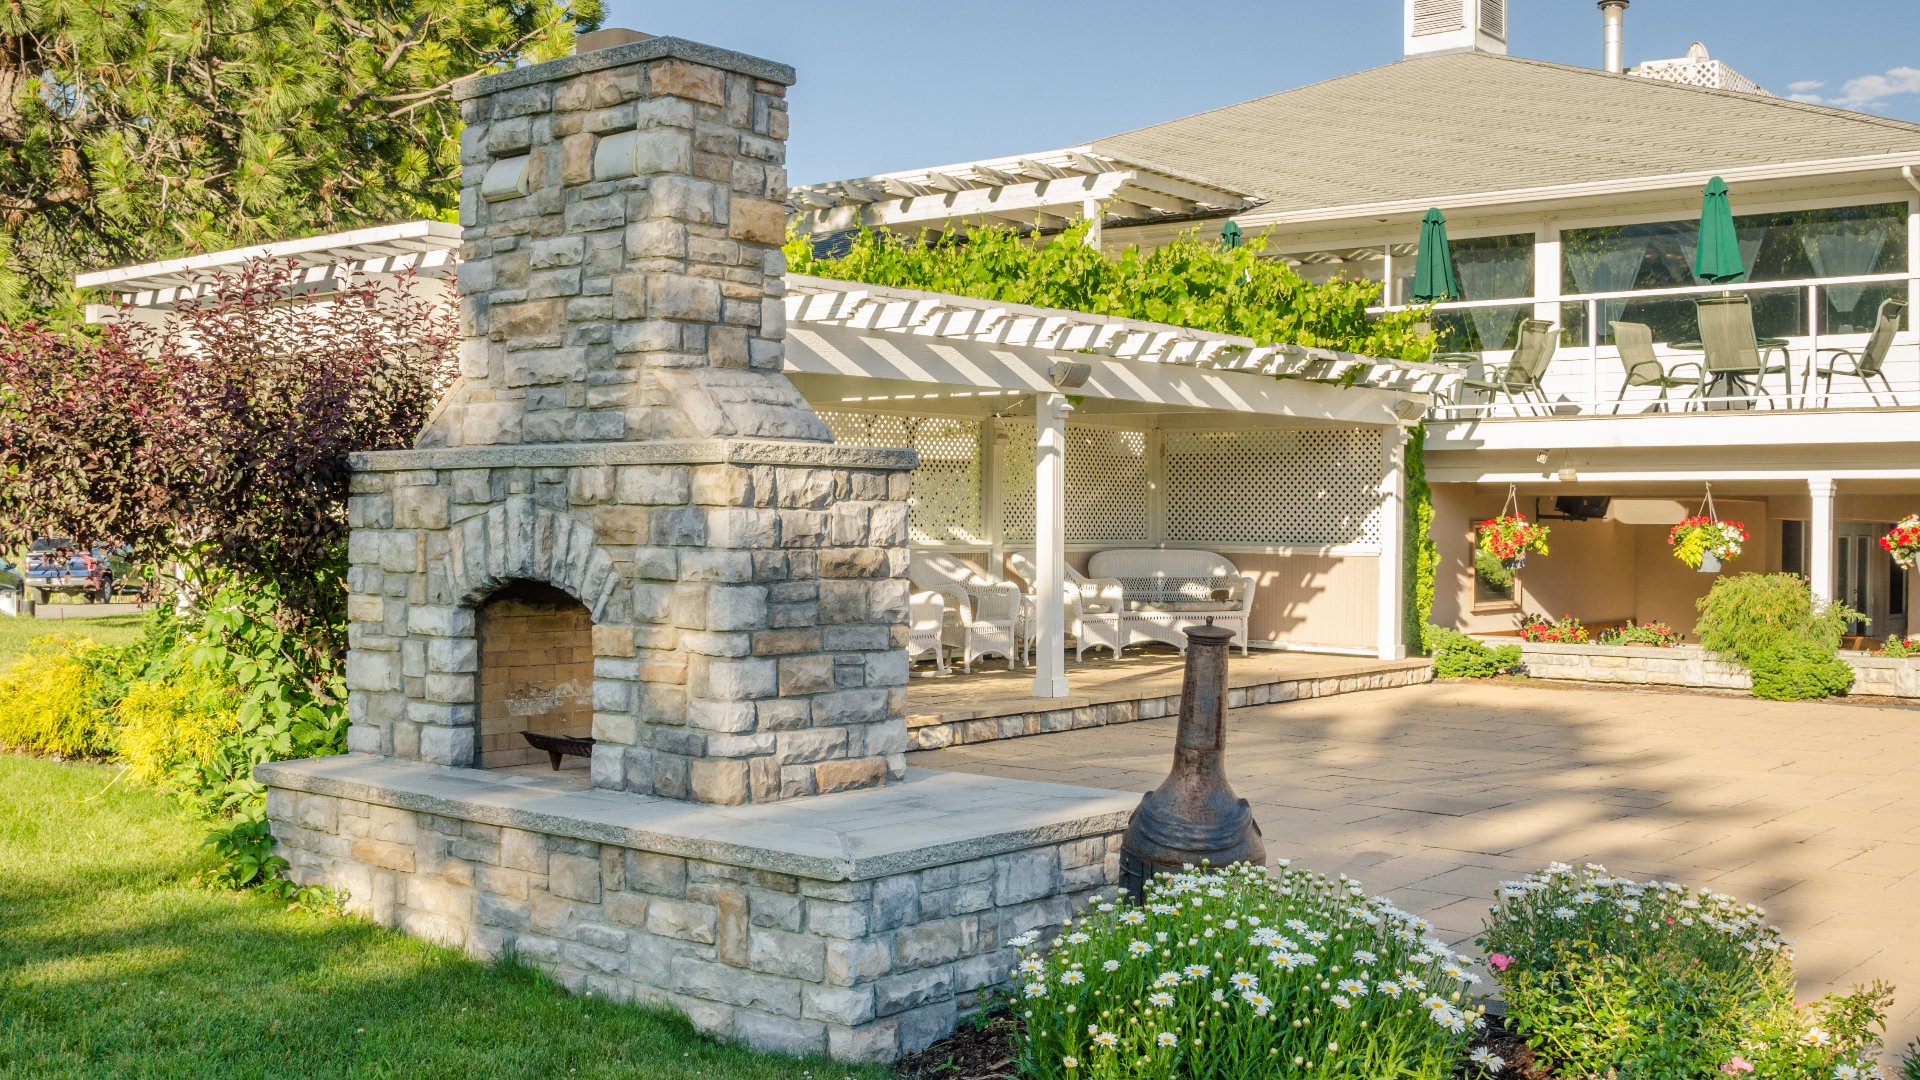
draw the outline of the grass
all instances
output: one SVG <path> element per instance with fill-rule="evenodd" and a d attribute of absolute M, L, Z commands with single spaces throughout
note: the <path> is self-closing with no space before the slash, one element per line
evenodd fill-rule
<path fill-rule="evenodd" d="M 55 619 L 0 618 L 0 669 L 4 667 L 23 652 L 28 642 L 33 639 L 57 634 L 69 637 L 84 637 L 105 645 L 126 644 L 140 637 L 149 617 L 145 612 L 116 615 Z"/>
<path fill-rule="evenodd" d="M 705 1039 L 678 1017 L 574 996 L 525 968 L 493 968 L 359 920 L 287 909 L 258 895 L 210 891 L 189 883 L 209 859 L 198 847 L 199 827 L 182 818 L 167 798 L 121 777 L 117 769 L 0 754 L 0 1077 L 9 1078 L 356 1078 L 640 1078 L 736 1080 L 885 1080 L 885 1071 L 760 1055 Z"/>

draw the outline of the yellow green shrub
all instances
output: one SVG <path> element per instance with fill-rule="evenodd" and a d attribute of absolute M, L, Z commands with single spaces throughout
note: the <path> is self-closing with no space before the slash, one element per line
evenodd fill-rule
<path fill-rule="evenodd" d="M 230 685 L 201 668 L 185 664 L 183 669 L 164 678 L 135 682 L 129 687 L 115 710 L 117 722 L 116 750 L 135 777 L 156 783 L 167 782 L 181 766 L 213 758 L 223 737 L 239 729 L 238 702 Z"/>
<path fill-rule="evenodd" d="M 0 747 L 71 757 L 103 756 L 113 748 L 111 718 L 99 703 L 100 677 L 96 661 L 107 649 L 91 640 L 55 635 L 30 642 L 25 652 L 0 673 Z"/>

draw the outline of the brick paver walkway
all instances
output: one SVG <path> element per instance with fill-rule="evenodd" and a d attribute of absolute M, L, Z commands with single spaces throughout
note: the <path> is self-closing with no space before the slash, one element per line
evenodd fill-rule
<path fill-rule="evenodd" d="M 1514 685 L 1449 683 L 1238 710 L 1230 714 L 1230 779 L 1253 804 L 1271 855 L 1329 873 L 1345 872 L 1430 918 L 1453 939 L 1471 938 L 1500 882 L 1555 860 L 1602 862 L 1620 873 L 1708 885 L 1763 906 L 1797 943 L 1802 990 L 1810 994 L 1878 977 L 1900 985 L 1888 1042 L 1898 1048 L 1920 1029 L 1920 709 L 1825 703 L 1784 705 L 1742 697 Z M 1174 723 L 1168 719 L 913 754 L 912 765 L 1143 791 L 1159 784 L 1170 762 Z"/>

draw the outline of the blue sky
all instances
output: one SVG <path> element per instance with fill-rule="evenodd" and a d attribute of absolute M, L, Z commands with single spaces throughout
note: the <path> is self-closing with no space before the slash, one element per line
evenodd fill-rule
<path fill-rule="evenodd" d="M 800 76 L 793 91 L 789 162 L 792 181 L 803 183 L 1053 148 L 1276 92 L 1400 58 L 1402 0 L 1251 0 L 1170 4 L 1162 0 L 892 0 L 607 0 L 607 25 L 690 38 L 793 64 Z M 1772 92 L 1920 122 L 1920 24 L 1914 23 L 1915 0 L 1634 0 L 1625 18 L 1627 63 L 1682 55 L 1694 40 Z M 1516 55 L 1593 66 L 1600 62 L 1601 21 L 1593 0 L 1510 0 L 1511 51 Z"/>

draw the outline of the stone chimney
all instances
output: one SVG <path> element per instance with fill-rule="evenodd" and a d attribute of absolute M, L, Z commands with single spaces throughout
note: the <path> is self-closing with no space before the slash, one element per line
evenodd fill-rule
<path fill-rule="evenodd" d="M 537 734 L 583 739 L 589 713 L 593 786 L 707 803 L 761 802 L 885 784 L 905 775 L 906 491 L 913 453 L 834 446 L 825 425 L 782 373 L 785 92 L 794 75 L 787 66 L 674 38 L 646 38 L 458 84 L 463 117 L 462 375 L 413 450 L 358 455 L 353 479 L 348 677 L 352 751 L 451 766 L 519 767 Z"/>
<path fill-rule="evenodd" d="M 465 232 L 458 283 L 464 332 L 461 378 L 420 440 L 421 447 L 734 437 L 832 441 L 825 427 L 780 372 L 784 326 L 778 284 L 785 227 L 785 89 L 795 77 L 788 66 L 672 38 L 647 38 L 457 84 L 463 119 L 461 217 Z"/>

